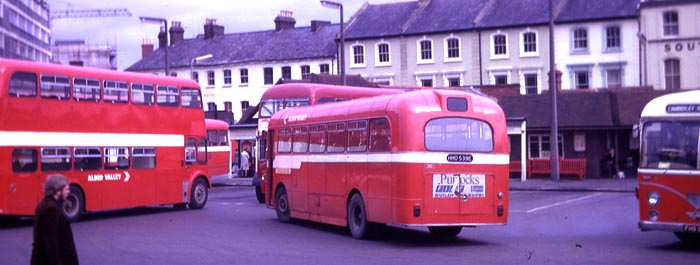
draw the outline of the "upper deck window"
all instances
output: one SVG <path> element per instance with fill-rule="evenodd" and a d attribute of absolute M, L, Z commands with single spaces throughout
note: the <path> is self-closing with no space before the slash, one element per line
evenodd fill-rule
<path fill-rule="evenodd" d="M 182 106 L 185 108 L 197 108 L 201 109 L 202 107 L 202 103 L 201 96 L 199 92 L 199 90 L 191 88 L 183 88 L 182 91 Z"/>
<path fill-rule="evenodd" d="M 425 127 L 425 146 L 428 151 L 445 151 L 468 152 L 491 152 L 494 146 L 493 139 L 493 131 L 489 124 L 483 121 L 467 118 L 438 118 L 428 122 Z"/>
<path fill-rule="evenodd" d="M 100 90 L 100 82 L 98 79 L 82 78 L 73 78 L 73 94 L 75 101 L 86 101 L 97 102 L 101 99 Z"/>
<path fill-rule="evenodd" d="M 35 97 L 37 94 L 37 78 L 36 74 L 32 73 L 24 72 L 17 72 L 12 75 L 9 86 L 8 92 L 9 96 L 22 97 Z"/>
<path fill-rule="evenodd" d="M 150 84 L 132 83 L 132 101 L 134 104 L 151 105 L 155 104 L 155 94 L 154 85 Z"/>
<path fill-rule="evenodd" d="M 106 80 L 104 83 L 104 101 L 112 103 L 127 103 L 129 99 L 129 93 L 128 86 L 127 82 L 122 81 L 118 81 Z"/>
<path fill-rule="evenodd" d="M 69 78 L 66 76 L 42 75 L 41 78 L 40 93 L 42 98 L 63 99 L 68 99 L 70 96 L 70 85 Z"/>
<path fill-rule="evenodd" d="M 179 106 L 179 92 L 177 87 L 173 86 L 169 86 L 159 85 L 157 88 L 157 101 L 158 105 L 165 106 Z"/>

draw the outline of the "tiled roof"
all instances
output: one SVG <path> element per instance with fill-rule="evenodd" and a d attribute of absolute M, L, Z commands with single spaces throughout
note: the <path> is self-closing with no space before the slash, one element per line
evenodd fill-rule
<path fill-rule="evenodd" d="M 200 38 L 186 39 L 173 45 L 168 48 L 168 56 L 170 68 L 181 67 L 189 67 L 192 59 L 200 55 L 213 54 L 212 58 L 198 63 L 198 65 L 214 65 L 272 61 L 281 60 L 296 60 L 335 57 L 337 48 L 334 40 L 339 30 L 338 24 L 330 24 L 322 27 L 315 32 L 311 32 L 311 27 L 300 27 L 278 31 L 274 30 L 227 34 L 208 39 Z M 136 71 L 156 69 L 163 69 L 164 63 L 164 49 L 160 48 L 149 55 L 126 69 L 130 71 Z"/>
<path fill-rule="evenodd" d="M 473 29 L 473 22 L 487 3 L 489 1 L 481 0 L 431 0 L 429 4 L 419 13 L 404 33 L 411 34 L 452 31 L 460 31 Z M 519 2 L 516 0 L 512 0 L 510 1 Z"/>
<path fill-rule="evenodd" d="M 557 98 L 558 123 L 560 128 L 567 129 L 575 128 L 580 129 L 609 128 L 630 127 L 639 121 L 640 114 L 645 105 L 652 99 L 668 92 L 664 91 L 654 91 L 648 88 L 637 88 L 623 91 L 560 91 Z M 538 95 L 507 95 L 499 98 L 498 103 L 504 110 L 507 117 L 525 117 L 527 121 L 527 126 L 531 128 L 549 128 L 551 124 L 551 94 L 545 93 Z"/>
<path fill-rule="evenodd" d="M 568 0 L 566 4 L 557 16 L 556 22 L 569 22 L 608 19 L 637 17 L 639 14 L 638 6 L 639 4 L 639 0 Z"/>
<path fill-rule="evenodd" d="M 372 38 L 381 37 L 396 36 L 401 35 L 403 25 L 407 22 L 418 6 L 418 2 L 415 1 L 411 2 L 404 2 L 385 4 L 367 5 L 365 8 L 358 10 L 353 19 L 344 31 L 344 35 L 346 39 L 358 39 L 370 37 Z"/>
<path fill-rule="evenodd" d="M 549 0 L 496 0 L 493 6 L 489 8 L 480 21 L 478 21 L 478 27 L 483 28 L 489 28 L 504 27 L 539 24 L 546 24 L 549 20 Z M 559 4 L 560 0 L 554 0 L 552 4 L 556 7 Z"/>

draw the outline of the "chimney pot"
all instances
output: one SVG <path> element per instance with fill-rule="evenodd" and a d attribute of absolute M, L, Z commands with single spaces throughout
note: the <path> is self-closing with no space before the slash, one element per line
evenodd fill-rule
<path fill-rule="evenodd" d="M 275 30 L 278 31 L 294 28 L 295 26 L 296 21 L 293 17 L 293 12 L 291 11 L 286 11 L 282 10 L 274 20 L 275 24 Z"/>
<path fill-rule="evenodd" d="M 142 48 L 142 58 L 144 58 L 150 55 L 154 50 L 154 46 L 151 39 L 147 38 L 145 39 L 143 39 Z"/>

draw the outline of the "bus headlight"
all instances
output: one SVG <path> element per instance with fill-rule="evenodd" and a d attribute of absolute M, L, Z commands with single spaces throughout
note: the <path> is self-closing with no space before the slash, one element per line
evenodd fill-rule
<path fill-rule="evenodd" d="M 657 192 L 653 192 L 653 191 L 649 193 L 647 197 L 647 200 L 650 206 L 655 206 L 659 203 L 660 199 L 660 195 Z"/>
<path fill-rule="evenodd" d="M 659 216 L 659 212 L 655 211 L 657 210 L 653 210 L 649 212 L 649 219 L 654 222 L 658 220 Z"/>

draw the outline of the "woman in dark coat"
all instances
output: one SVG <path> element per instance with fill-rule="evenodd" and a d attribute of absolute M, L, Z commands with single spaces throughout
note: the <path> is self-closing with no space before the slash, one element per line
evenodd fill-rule
<path fill-rule="evenodd" d="M 37 206 L 35 212 L 34 220 L 33 245 L 31 259 L 31 264 L 79 264 L 78 258 L 72 231 L 70 224 L 63 214 L 62 205 L 64 201 L 70 193 L 69 183 L 66 177 L 58 174 L 49 175 L 44 185 L 44 192 L 45 196 Z"/>

